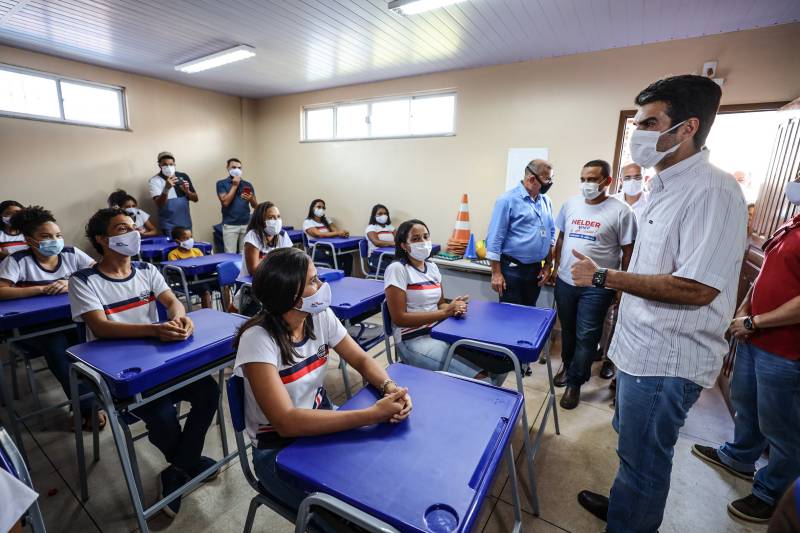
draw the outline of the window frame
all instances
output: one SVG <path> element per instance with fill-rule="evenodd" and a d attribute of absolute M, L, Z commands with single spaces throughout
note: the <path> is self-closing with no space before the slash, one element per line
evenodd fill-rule
<path fill-rule="evenodd" d="M 55 81 L 60 118 L 50 117 L 40 115 L 10 111 L 0 109 L 0 117 L 21 119 L 37 121 L 113 130 L 118 131 L 132 131 L 130 127 L 127 100 L 127 91 L 125 87 L 64 76 L 52 73 L 4 63 L 0 63 L 1 70 L 47 79 Z M 116 91 L 118 96 L 118 108 L 121 116 L 122 126 L 110 126 L 65 118 L 64 104 L 61 85 L 61 81 L 94 88 L 108 89 Z"/>
<path fill-rule="evenodd" d="M 300 143 L 340 142 L 376 140 L 418 139 L 422 138 L 453 137 L 457 135 L 457 117 L 458 93 L 455 88 L 437 90 L 358 99 L 345 100 L 300 106 Z M 453 96 L 453 127 L 451 132 L 438 133 L 415 134 L 384 136 L 371 136 L 372 125 L 370 121 L 372 114 L 372 104 L 387 101 L 408 100 L 410 109 L 412 100 L 421 99 L 444 96 Z M 338 116 L 337 107 L 359 104 L 367 104 L 367 137 L 347 138 L 336 138 Z M 325 139 L 306 139 L 307 123 L 307 111 L 320 109 L 333 109 L 333 137 Z M 409 111 L 409 127 L 411 115 Z"/>

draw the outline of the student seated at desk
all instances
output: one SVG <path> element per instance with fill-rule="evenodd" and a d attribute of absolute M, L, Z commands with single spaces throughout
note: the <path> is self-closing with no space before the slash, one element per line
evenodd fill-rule
<path fill-rule="evenodd" d="M 51 212 L 39 206 L 33 206 L 17 211 L 11 218 L 9 225 L 24 236 L 28 249 L 18 251 L 7 257 L 0 264 L 0 299 L 13 299 L 37 296 L 62 294 L 67 292 L 71 277 L 74 273 L 95 263 L 93 259 L 79 249 L 65 246 L 61 230 Z M 54 332 L 28 339 L 24 342 L 33 347 L 36 353 L 44 355 L 49 369 L 59 382 L 67 397 L 70 397 L 69 366 L 66 349 L 70 346 L 78 343 L 78 336 L 74 327 L 66 330 Z M 80 408 L 85 430 L 91 427 L 92 398 L 81 400 Z M 104 428 L 108 419 L 105 412 L 98 412 L 98 427 Z M 88 388 L 81 384 L 78 391 L 83 395 L 90 392 Z"/>
<path fill-rule="evenodd" d="M 377 248 L 390 247 L 395 247 L 395 229 L 391 222 L 390 215 L 387 207 L 381 204 L 376 204 L 372 209 L 369 224 L 365 229 L 365 233 L 368 243 L 368 258 L 370 267 L 376 271 L 381 267 L 385 267 L 392 259 L 384 259 L 383 264 L 379 264 L 380 254 L 373 254 Z"/>
<path fill-rule="evenodd" d="M 397 230 L 395 260 L 386 270 L 384 277 L 386 299 L 393 324 L 403 329 L 395 332 L 396 346 L 403 361 L 414 366 L 436 371 L 442 369 L 450 344 L 431 337 L 430 332 L 435 323 L 450 317 L 460 317 L 466 315 L 468 308 L 468 296 L 460 296 L 447 303 L 443 297 L 442 277 L 436 264 L 427 260 L 433 251 L 429 231 L 425 223 L 415 218 L 402 223 Z M 493 384 L 502 384 L 509 369 L 509 361 L 465 349 L 460 349 L 450 363 L 449 372 L 472 378 L 483 379 L 489 370 Z"/>
<path fill-rule="evenodd" d="M 262 305 L 262 311 L 247 321 L 240 330 L 235 341 L 237 352 L 234 373 L 245 378 L 245 416 L 247 433 L 253 444 L 253 466 L 262 486 L 278 501 L 296 510 L 306 494 L 278 477 L 275 466 L 276 454 L 296 437 L 327 434 L 384 422 L 399 423 L 409 415 L 412 405 L 407 389 L 398 387 L 380 366 L 357 345 L 329 307 L 331 298 L 330 285 L 319 280 L 316 269 L 307 254 L 296 248 L 282 248 L 269 254 L 256 271 L 253 281 L 254 295 Z M 345 411 L 333 411 L 324 386 L 329 352 L 332 348 L 384 396 L 368 409 Z"/>
<path fill-rule="evenodd" d="M 150 215 L 143 210 L 139 209 L 137 200 L 122 189 L 118 190 L 110 194 L 108 198 L 108 204 L 111 208 L 116 207 L 120 208 L 127 212 L 133 219 L 137 230 L 141 233 L 142 237 L 153 237 L 161 235 L 157 228 L 150 221 Z"/>
<path fill-rule="evenodd" d="M 326 217 L 326 205 L 323 199 L 315 199 L 310 203 L 308 214 L 303 224 L 303 230 L 309 239 L 314 239 L 334 237 L 349 237 L 349 231 L 339 229 Z M 313 260 L 328 263 L 333 269 L 334 265 L 333 260 L 329 247 L 317 247 Z M 339 268 L 344 271 L 346 276 L 350 276 L 352 272 L 353 260 L 352 255 L 348 253 L 339 256 L 338 259 Z"/>
<path fill-rule="evenodd" d="M 183 341 L 191 335 L 194 327 L 183 306 L 168 287 L 163 277 L 156 267 L 148 263 L 131 261 L 131 257 L 139 253 L 141 234 L 135 230 L 133 219 L 122 209 L 107 208 L 96 212 L 86 225 L 86 235 L 102 258 L 95 266 L 76 272 L 70 282 L 69 293 L 72 316 L 75 322 L 85 322 L 87 341 L 99 338 L 129 338 L 154 337 L 166 342 Z M 205 437 L 216 412 L 220 392 L 216 381 L 210 375 L 136 409 L 132 412 L 146 423 L 150 441 L 163 453 L 169 465 L 160 475 L 161 497 L 166 496 L 215 463 L 213 459 L 201 455 Z M 182 430 L 175 405 L 179 401 L 187 401 L 191 409 Z M 171 518 L 180 510 L 181 501 L 179 496 L 162 510 Z M 169 320 L 159 324 L 156 300 L 165 307 Z"/>
<path fill-rule="evenodd" d="M 168 261 L 172 261 L 204 256 L 204 253 L 198 248 L 194 247 L 195 242 L 193 238 L 191 229 L 179 226 L 174 226 L 171 232 L 171 239 L 179 245 L 169 252 L 167 257 Z M 190 292 L 199 295 L 202 303 L 202 307 L 207 309 L 212 307 L 211 291 L 215 289 L 219 289 L 218 282 L 215 286 L 214 282 L 207 282 L 190 286 Z"/>
<path fill-rule="evenodd" d="M 28 246 L 21 232 L 11 227 L 10 222 L 12 216 L 17 212 L 23 208 L 22 204 L 13 200 L 7 200 L 0 203 L 0 215 L 2 218 L 0 224 L 0 261 L 14 252 L 27 249 Z"/>

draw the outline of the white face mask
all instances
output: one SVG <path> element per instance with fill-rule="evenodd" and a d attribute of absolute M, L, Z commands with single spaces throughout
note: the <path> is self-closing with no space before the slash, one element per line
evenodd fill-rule
<path fill-rule="evenodd" d="M 195 242 L 193 238 L 189 238 L 179 243 L 180 247 L 186 250 L 191 250 L 194 246 Z"/>
<path fill-rule="evenodd" d="M 330 306 L 331 300 L 331 290 L 328 283 L 323 283 L 321 287 L 313 295 L 302 298 L 302 303 L 300 307 L 294 309 L 314 315 L 318 314 L 326 310 Z"/>
<path fill-rule="evenodd" d="M 425 261 L 430 255 L 432 251 L 432 241 L 424 241 L 422 242 L 409 243 L 409 255 L 413 258 L 419 261 Z"/>
<path fill-rule="evenodd" d="M 388 219 L 388 215 L 377 215 L 375 219 L 378 224 L 380 224 L 384 225 L 387 223 Z"/>
<path fill-rule="evenodd" d="M 176 167 L 173 165 L 165 165 L 160 168 L 163 174 L 168 177 L 171 177 L 175 175 Z"/>
<path fill-rule="evenodd" d="M 10 223 L 11 216 L 3 216 L 2 219 L 3 224 L 5 225 L 9 225 Z"/>
<path fill-rule="evenodd" d="M 133 256 L 139 254 L 141 243 L 141 234 L 137 231 L 130 231 L 124 234 L 109 237 L 109 248 L 114 251 L 122 255 L 129 256 Z"/>
<path fill-rule="evenodd" d="M 138 209 L 136 208 L 127 208 L 126 207 L 125 212 L 132 217 L 135 217 L 138 213 Z"/>
<path fill-rule="evenodd" d="M 623 192 L 629 196 L 636 196 L 642 192 L 642 180 L 638 180 L 630 179 L 631 180 L 623 181 L 622 188 Z"/>
<path fill-rule="evenodd" d="M 787 198 L 789 202 L 795 205 L 800 205 L 800 182 L 794 181 L 786 183 L 784 191 Z"/>
<path fill-rule="evenodd" d="M 649 168 L 653 167 L 661 161 L 666 156 L 676 151 L 683 141 L 663 152 L 657 151 L 656 146 L 661 136 L 670 132 L 686 122 L 684 121 L 662 132 L 634 129 L 630 138 L 630 150 L 632 159 L 635 163 L 643 168 Z"/>
<path fill-rule="evenodd" d="M 282 219 L 278 218 L 279 219 L 270 219 L 265 222 L 265 230 L 267 234 L 271 237 L 279 234 L 282 228 Z"/>
<path fill-rule="evenodd" d="M 326 212 L 324 208 L 315 208 L 313 212 L 315 217 L 320 217 L 320 218 L 324 216 Z"/>
<path fill-rule="evenodd" d="M 229 174 L 233 177 L 238 177 L 242 176 L 242 169 L 240 168 L 233 168 L 229 169 Z"/>
<path fill-rule="evenodd" d="M 599 184 L 590 182 L 580 183 L 581 192 L 586 199 L 592 200 L 601 195 L 602 189 L 600 189 Z"/>

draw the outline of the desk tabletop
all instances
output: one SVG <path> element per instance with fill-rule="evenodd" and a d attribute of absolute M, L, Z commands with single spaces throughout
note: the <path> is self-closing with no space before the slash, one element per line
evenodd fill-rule
<path fill-rule="evenodd" d="M 545 344 L 555 323 L 556 313 L 554 309 L 537 308 L 513 304 L 475 300 L 469 302 L 468 312 L 464 318 L 451 317 L 437 324 L 431 331 L 431 336 L 449 343 L 462 339 L 469 339 L 499 345 L 509 349 L 515 353 L 521 362 L 531 362 L 536 360 Z"/>
<path fill-rule="evenodd" d="M 364 237 L 360 236 L 352 236 L 348 237 L 337 237 L 313 238 L 309 238 L 309 244 L 312 245 L 316 243 L 327 243 L 332 245 L 336 249 L 340 249 L 357 248 Z"/>
<path fill-rule="evenodd" d="M 0 330 L 8 330 L 16 328 L 35 325 L 53 321 L 71 318 L 69 301 L 67 293 L 57 295 L 45 295 L 0 301 Z"/>
<path fill-rule="evenodd" d="M 317 274 L 320 280 L 329 282 L 340 279 L 344 277 L 344 271 L 325 267 L 317 267 Z M 237 281 L 246 285 L 252 285 L 252 275 L 239 277 Z"/>
<path fill-rule="evenodd" d="M 384 281 L 350 277 L 344 277 L 336 280 L 329 281 L 332 295 L 331 308 L 339 319 L 346 320 L 362 314 L 372 309 L 379 309 L 385 297 L 384 290 Z"/>
<path fill-rule="evenodd" d="M 162 342 L 155 338 L 121 339 L 100 339 L 70 347 L 67 351 L 73 358 L 86 364 L 104 377 L 113 395 L 118 398 L 127 398 L 166 383 L 228 356 L 233 357 L 232 341 L 238 328 L 247 318 L 242 316 L 209 309 L 202 309 L 187 314 L 195 324 L 194 334 L 188 339 L 180 342 Z"/>
<path fill-rule="evenodd" d="M 399 424 L 383 424 L 317 437 L 299 439 L 278 454 L 277 467 L 280 475 L 307 491 L 321 491 L 338 497 L 403 531 L 422 532 L 467 532 L 473 527 L 521 411 L 522 396 L 517 392 L 395 363 L 386 370 L 397 383 L 408 387 L 415 406 L 408 419 Z M 344 410 L 362 409 L 372 405 L 379 394 L 369 386 L 360 391 L 339 409 Z"/>
<path fill-rule="evenodd" d="M 140 249 L 140 255 L 143 257 L 152 257 L 157 255 L 161 255 L 165 256 L 168 252 L 177 247 L 177 242 L 169 240 L 171 241 L 161 241 L 142 243 Z M 213 245 L 207 242 L 199 241 L 195 243 L 195 247 L 201 249 L 205 254 L 209 254 L 213 250 Z"/>
<path fill-rule="evenodd" d="M 288 236 L 292 242 L 300 242 L 302 241 L 302 237 L 303 231 L 301 230 L 297 230 L 291 229 L 287 227 L 283 227 L 286 231 Z"/>
<path fill-rule="evenodd" d="M 219 253 L 183 259 L 162 262 L 161 265 L 169 265 L 178 267 L 184 270 L 185 273 L 190 274 L 215 272 L 216 266 L 222 263 L 230 261 L 242 261 L 242 255 L 235 253 Z"/>

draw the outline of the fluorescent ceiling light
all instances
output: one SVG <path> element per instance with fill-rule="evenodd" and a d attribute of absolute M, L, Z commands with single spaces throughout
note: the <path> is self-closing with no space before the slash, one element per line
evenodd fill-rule
<path fill-rule="evenodd" d="M 464 1 L 465 0 L 391 0 L 388 5 L 389 9 L 403 15 L 412 15 L 436 9 Z"/>
<path fill-rule="evenodd" d="M 252 57 L 256 55 L 253 47 L 246 45 L 238 45 L 238 46 L 219 52 L 193 60 L 176 66 L 174 69 L 186 73 L 196 73 Z"/>

